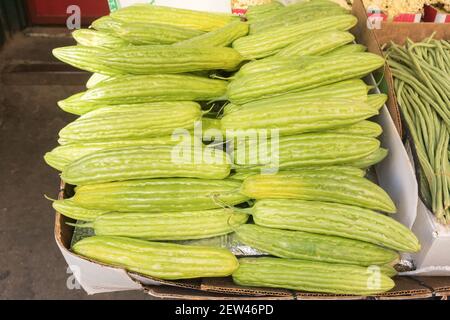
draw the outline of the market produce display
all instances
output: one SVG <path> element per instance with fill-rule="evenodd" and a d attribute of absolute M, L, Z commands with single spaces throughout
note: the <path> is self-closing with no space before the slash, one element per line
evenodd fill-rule
<path fill-rule="evenodd" d="M 450 129 L 450 47 L 449 41 L 428 39 L 423 42 L 415 43 L 409 40 L 404 47 L 392 43 L 387 53 L 389 65 L 395 79 L 395 88 L 398 101 L 405 121 L 409 130 L 409 134 L 412 139 L 420 168 L 419 177 L 422 198 L 426 204 L 433 212 L 441 223 L 450 225 L 450 164 L 449 159 L 450 147 L 449 143 Z"/>
<path fill-rule="evenodd" d="M 358 21 L 348 10 L 329 0 L 311 0 L 286 6 L 276 2 L 249 9 L 247 20 L 233 16 L 148 5 L 136 5 L 121 9 L 95 21 L 89 29 L 76 31 L 73 35 L 79 45 L 55 49 L 53 53 L 58 59 L 93 74 L 86 85 L 88 89 L 59 102 L 60 108 L 79 117 L 60 131 L 57 147 L 45 155 L 45 161 L 60 172 L 64 183 L 75 185 L 73 198 L 54 200 L 53 206 L 57 212 L 77 221 L 76 228 L 91 228 L 95 234 L 73 243 L 73 252 L 88 259 L 159 279 L 168 280 L 231 276 L 237 285 L 279 288 L 324 293 L 366 295 L 383 293 L 394 287 L 395 266 L 401 252 L 417 252 L 421 246 L 411 231 L 387 215 L 396 213 L 396 205 L 384 190 L 366 177 L 367 170 L 384 159 L 388 153 L 377 139 L 384 131 L 371 117 L 378 115 L 387 98 L 384 94 L 368 94 L 372 88 L 361 79 L 384 65 L 384 58 L 365 52 L 365 47 L 353 43 L 354 37 L 349 31 Z M 233 233 L 243 244 L 262 251 L 267 257 L 237 259 L 227 248 L 182 244 L 183 240 L 206 239 Z M 255 138 L 246 134 L 247 130 L 257 134 Z M 197 135 L 199 123 L 204 131 Z"/>

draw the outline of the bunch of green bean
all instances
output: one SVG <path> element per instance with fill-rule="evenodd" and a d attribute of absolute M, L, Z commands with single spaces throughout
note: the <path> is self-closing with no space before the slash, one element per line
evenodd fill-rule
<path fill-rule="evenodd" d="M 450 42 L 430 38 L 416 44 L 409 39 L 404 46 L 392 44 L 388 50 L 388 62 L 393 74 L 396 94 L 403 116 L 414 144 L 420 166 L 420 186 L 422 198 L 432 210 L 440 222 L 444 224 L 450 224 L 450 172 L 449 153 L 450 111 Z"/>

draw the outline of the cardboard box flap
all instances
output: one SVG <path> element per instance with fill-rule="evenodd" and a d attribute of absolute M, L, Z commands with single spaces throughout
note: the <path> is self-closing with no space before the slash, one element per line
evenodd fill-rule
<path fill-rule="evenodd" d="M 449 278 L 436 278 L 430 277 L 424 278 L 396 277 L 396 287 L 390 292 L 380 295 L 369 297 L 342 295 L 330 295 L 315 293 L 310 293 L 286 290 L 281 290 L 264 288 L 248 288 L 255 289 L 262 295 L 255 295 L 253 290 L 250 295 L 240 294 L 238 296 L 234 288 L 243 289 L 233 284 L 230 279 L 204 279 L 202 282 L 202 291 L 198 291 L 190 289 L 167 286 L 164 285 L 155 287 L 144 287 L 144 290 L 150 295 L 161 298 L 203 300 L 258 300 L 262 299 L 267 300 L 349 300 L 372 299 L 385 300 L 406 299 L 422 299 L 444 294 L 449 291 L 450 287 L 438 287 L 447 283 L 440 280 Z M 427 281 L 430 279 L 438 279 L 435 283 L 430 284 L 426 284 L 423 280 Z M 280 292 L 285 291 L 287 294 L 273 295 L 274 290 Z M 433 289 L 436 283 L 437 288 Z M 270 292 L 270 295 L 263 295 Z"/>
<path fill-rule="evenodd" d="M 94 294 L 115 291 L 142 290 L 142 285 L 138 282 L 131 279 L 125 270 L 104 265 L 92 262 L 86 259 L 80 257 L 67 250 L 57 238 L 57 244 L 74 276 L 77 281 L 89 295 Z"/>
<path fill-rule="evenodd" d="M 450 26 L 445 24 L 426 23 L 422 23 L 418 25 L 414 23 L 401 23 L 385 22 L 381 24 L 381 29 L 374 29 L 374 33 L 380 45 L 388 44 L 392 41 L 397 44 L 403 45 L 408 37 L 415 42 L 421 41 L 433 35 L 434 33 L 434 38 L 439 39 L 450 39 Z"/>
<path fill-rule="evenodd" d="M 201 279 L 190 279 L 173 281 L 160 279 L 155 278 L 130 272 L 128 274 L 134 279 L 147 286 L 152 285 L 163 285 L 182 288 L 188 289 L 201 290 Z"/>
<path fill-rule="evenodd" d="M 377 115 L 377 121 L 383 128 L 383 133 L 381 137 L 382 146 L 389 150 L 389 154 L 387 158 L 376 166 L 376 170 L 380 186 L 388 193 L 395 203 L 397 209 L 397 213 L 391 216 L 406 226 L 411 229 L 417 216 L 418 194 L 418 185 L 415 176 L 413 166 L 404 147 L 392 118 L 386 107 L 382 107 L 379 117 Z"/>

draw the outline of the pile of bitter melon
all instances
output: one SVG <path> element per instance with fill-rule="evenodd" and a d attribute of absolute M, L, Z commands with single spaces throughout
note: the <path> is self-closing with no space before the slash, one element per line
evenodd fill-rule
<path fill-rule="evenodd" d="M 383 95 L 368 95 L 369 87 L 360 79 L 385 64 L 382 58 L 364 51 L 364 47 L 353 44 L 354 37 L 347 31 L 357 23 L 356 18 L 335 3 L 324 0 L 313 0 L 289 6 L 273 5 L 249 9 L 248 20 L 233 16 L 146 5 L 138 5 L 121 9 L 94 22 L 92 28 L 73 32 L 79 45 L 54 49 L 54 55 L 60 60 L 93 73 L 86 90 L 59 102 L 61 109 L 81 116 L 60 131 L 59 146 L 44 156 L 47 163 L 62 172 L 61 177 L 68 184 L 76 185 L 74 197 L 53 202 L 54 209 L 67 217 L 86 222 L 82 227 L 92 227 L 96 235 L 77 242 L 72 248 L 74 252 L 88 258 L 161 279 L 232 276 L 236 283 L 244 286 L 273 287 L 315 292 L 370 295 L 388 291 L 393 287 L 394 265 L 398 260 L 399 252 L 417 252 L 421 246 L 410 230 L 386 215 L 397 210 L 386 192 L 365 177 L 366 169 L 381 161 L 388 154 L 377 139 L 383 128 L 368 119 L 377 114 L 387 98 Z M 266 257 L 237 259 L 228 249 L 176 244 L 171 241 L 209 238 L 234 232 L 244 244 L 268 253 Z M 203 134 L 196 129 L 203 122 Z M 214 140 L 208 146 L 203 140 Z"/>

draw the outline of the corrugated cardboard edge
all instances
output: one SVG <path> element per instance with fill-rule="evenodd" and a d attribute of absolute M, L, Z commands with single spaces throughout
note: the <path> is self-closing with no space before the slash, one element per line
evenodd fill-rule
<path fill-rule="evenodd" d="M 168 281 L 128 272 L 130 278 L 140 284 L 145 292 L 155 297 L 171 299 L 214 300 L 327 300 L 349 300 L 372 299 L 386 300 L 407 299 L 416 299 L 429 298 L 435 296 L 445 297 L 450 294 L 450 277 L 445 278 L 441 277 L 398 277 L 395 279 L 396 283 L 396 287 L 387 293 L 370 297 L 356 296 L 321 294 L 298 292 L 290 290 L 263 288 L 248 288 L 235 285 L 230 278 L 211 278 L 177 281 Z M 66 222 L 73 221 L 56 212 L 55 221 L 55 240 L 64 248 L 70 251 L 70 242 L 73 231 L 73 227 L 67 225 Z M 71 195 L 72 191 L 66 189 L 65 183 L 61 183 L 58 199 L 66 198 Z M 80 256 L 76 256 L 82 259 L 108 267 L 112 267 L 111 266 L 93 261 Z M 149 285 L 144 282 L 154 283 L 158 285 Z M 426 280 L 430 281 L 431 285 L 427 284 Z M 447 280 L 442 283 L 442 279 Z"/>
<path fill-rule="evenodd" d="M 430 276 L 426 277 L 410 277 L 423 285 L 433 288 L 433 296 L 442 297 L 446 297 L 450 296 L 450 277 L 434 277 Z"/>
<path fill-rule="evenodd" d="M 263 298 L 256 296 L 243 296 L 229 295 L 222 293 L 216 293 L 205 291 L 196 290 L 192 290 L 181 288 L 165 286 L 144 286 L 144 291 L 148 294 L 157 298 L 183 300 L 238 300 L 260 300 L 262 299 L 270 301 L 271 300 L 294 300 L 294 296 L 280 297 L 275 296 L 273 297 L 267 296 Z"/>

